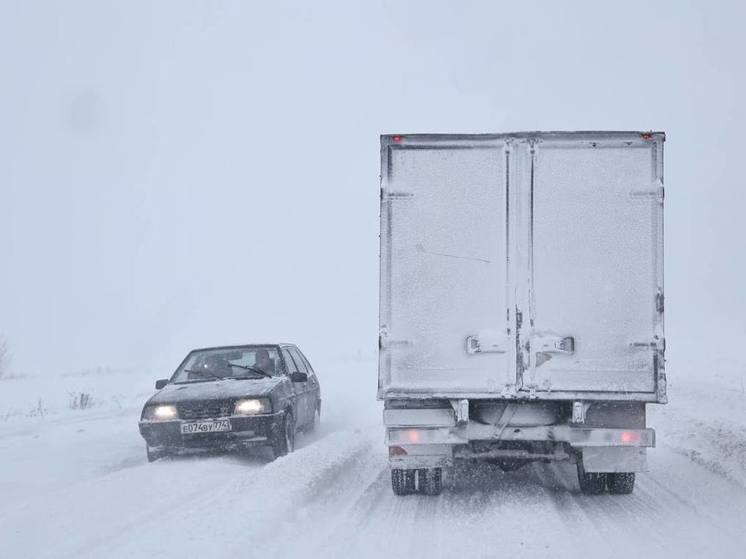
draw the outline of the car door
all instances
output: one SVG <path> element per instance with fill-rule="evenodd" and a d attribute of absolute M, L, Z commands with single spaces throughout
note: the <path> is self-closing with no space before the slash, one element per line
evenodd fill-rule
<path fill-rule="evenodd" d="M 316 375 L 309 361 L 300 349 L 296 348 L 308 371 L 311 397 L 311 409 L 312 413 L 316 411 L 316 408 L 321 399 L 320 384 Z"/>
<path fill-rule="evenodd" d="M 301 383 L 292 382 L 294 392 L 296 396 L 296 401 L 295 418 L 297 427 L 303 425 L 308 422 L 307 382 Z M 295 372 L 303 372 L 299 367 L 292 356 L 289 347 L 285 347 L 281 349 L 287 372 L 290 377 Z"/>
<path fill-rule="evenodd" d="M 298 383 L 303 385 L 303 395 L 305 415 L 305 420 L 304 424 L 308 424 L 313 421 L 316 401 L 315 396 L 316 392 L 315 388 L 316 384 L 315 378 L 312 378 L 312 372 L 308 368 L 298 349 L 292 346 L 289 350 L 296 363 L 299 371 L 306 374 L 308 378 L 307 382 L 303 383 Z"/>

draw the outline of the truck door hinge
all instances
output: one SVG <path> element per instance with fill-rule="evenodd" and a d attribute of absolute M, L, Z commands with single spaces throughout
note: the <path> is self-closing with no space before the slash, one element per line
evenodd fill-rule
<path fill-rule="evenodd" d="M 397 340 L 379 337 L 379 348 L 384 349 L 394 347 L 403 347 L 412 346 L 413 342 L 410 340 Z"/>
<path fill-rule="evenodd" d="M 643 189 L 633 190 L 629 192 L 629 196 L 634 199 L 650 199 L 660 201 L 658 202 L 663 202 L 665 194 L 664 187 L 661 186 L 653 189 Z"/>
<path fill-rule="evenodd" d="M 384 325 L 379 330 L 379 349 L 385 349 L 391 347 L 396 347 L 409 346 L 413 345 L 413 341 L 405 339 L 390 339 L 389 334 L 388 328 Z"/>
<path fill-rule="evenodd" d="M 653 340 L 649 341 L 641 341 L 631 342 L 628 344 L 630 348 L 635 349 L 650 349 L 662 351 L 665 351 L 665 338 L 656 336 Z"/>
<path fill-rule="evenodd" d="M 392 200 L 405 200 L 410 199 L 414 197 L 414 193 L 408 192 L 385 191 L 382 188 L 381 193 L 381 199 L 389 201 Z"/>

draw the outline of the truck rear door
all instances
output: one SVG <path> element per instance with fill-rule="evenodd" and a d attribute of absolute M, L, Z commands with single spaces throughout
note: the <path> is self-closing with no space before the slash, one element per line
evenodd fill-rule
<path fill-rule="evenodd" d="M 449 397 L 513 396 L 575 398 L 583 397 L 665 399 L 663 365 L 663 227 L 662 134 L 623 132 L 494 134 L 490 135 L 423 135 L 382 137 L 379 397 L 418 395 Z"/>
<path fill-rule="evenodd" d="M 656 388 L 656 362 L 663 350 L 662 309 L 662 139 L 638 134 L 631 138 L 547 138 L 518 148 L 529 152 L 523 159 L 529 167 L 524 175 L 532 178 L 527 188 L 529 214 L 523 230 L 528 247 L 529 271 L 527 300 L 529 321 L 521 331 L 522 345 L 530 349 L 521 384 L 524 389 L 583 392 L 654 392 Z"/>
<path fill-rule="evenodd" d="M 506 385 L 515 386 L 515 368 L 507 314 L 507 228 L 506 155 L 503 141 L 466 142 L 456 139 L 410 139 L 405 142 L 394 136 L 382 138 L 381 241 L 381 280 L 379 393 L 488 393 L 502 390 Z M 467 351 L 466 339 L 472 336 L 472 351 Z"/>

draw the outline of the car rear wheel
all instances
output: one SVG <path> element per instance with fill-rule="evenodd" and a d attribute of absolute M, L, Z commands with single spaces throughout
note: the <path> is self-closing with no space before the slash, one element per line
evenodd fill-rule
<path fill-rule="evenodd" d="M 315 431 L 318 427 L 320 423 L 320 403 L 317 403 L 316 405 L 314 414 L 312 419 L 306 427 L 304 431 L 307 433 L 311 433 Z"/>
<path fill-rule="evenodd" d="M 287 411 L 284 416 L 280 428 L 272 440 L 272 447 L 275 458 L 286 455 L 294 450 L 295 436 L 295 424 L 292 412 Z"/>

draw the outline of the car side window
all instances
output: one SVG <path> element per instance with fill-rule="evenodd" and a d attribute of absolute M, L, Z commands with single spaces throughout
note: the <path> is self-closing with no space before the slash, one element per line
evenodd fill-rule
<path fill-rule="evenodd" d="M 291 355 L 286 348 L 282 348 L 282 353 L 287 369 L 288 374 L 299 371 L 299 370 L 293 359 Z"/>
<path fill-rule="evenodd" d="M 298 349 L 298 353 L 302 359 L 306 366 L 308 370 L 311 374 L 315 374 L 315 372 L 312 367 L 310 363 L 303 353 Z"/>
<path fill-rule="evenodd" d="M 297 348 L 288 348 L 293 357 L 298 367 L 299 371 L 308 374 L 309 372 L 307 368 L 305 363 L 301 357 Z"/>

